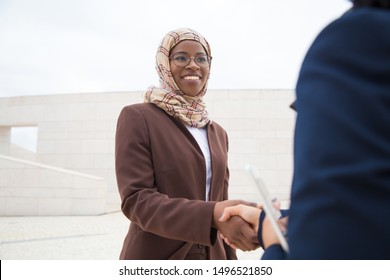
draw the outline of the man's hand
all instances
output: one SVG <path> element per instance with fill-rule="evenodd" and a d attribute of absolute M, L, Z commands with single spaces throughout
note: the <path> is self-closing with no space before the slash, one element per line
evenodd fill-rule
<path fill-rule="evenodd" d="M 242 204 L 250 206 L 255 206 L 255 203 L 249 203 L 244 201 L 238 200 L 225 200 L 227 201 L 217 202 L 214 209 L 213 218 L 213 226 L 218 229 L 221 234 L 228 240 L 228 244 L 234 248 L 243 250 L 244 251 L 253 250 L 259 247 L 256 231 L 252 227 L 252 226 L 239 216 L 234 216 L 227 220 L 222 222 L 218 220 L 221 217 L 223 212 L 226 207 L 233 206 L 238 204 Z"/>
<path fill-rule="evenodd" d="M 271 224 L 270 220 L 266 217 L 265 218 L 262 227 L 262 238 L 264 246 L 264 249 L 266 249 L 270 246 L 274 244 L 280 244 L 280 242 Z M 288 217 L 285 217 L 278 220 L 278 224 L 282 231 L 283 232 L 287 231 Z"/>
<path fill-rule="evenodd" d="M 256 207 L 249 206 L 241 204 L 238 204 L 238 205 L 227 207 L 224 210 L 221 217 L 219 219 L 220 222 L 224 222 L 228 220 L 233 216 L 239 216 L 249 223 L 255 232 L 257 233 L 259 225 L 259 220 L 260 214 L 262 210 L 261 205 L 259 205 Z"/>

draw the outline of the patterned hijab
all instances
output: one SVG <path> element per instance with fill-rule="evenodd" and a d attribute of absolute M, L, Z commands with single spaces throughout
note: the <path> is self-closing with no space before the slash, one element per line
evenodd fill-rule
<path fill-rule="evenodd" d="M 144 96 L 144 103 L 152 103 L 164 110 L 167 114 L 180 119 L 192 127 L 198 127 L 198 128 L 206 126 L 209 121 L 205 103 L 202 99 L 207 90 L 207 80 L 204 87 L 197 96 L 193 97 L 185 95 L 178 87 L 171 73 L 169 57 L 171 49 L 180 42 L 184 40 L 193 40 L 199 42 L 203 47 L 209 56 L 211 56 L 211 51 L 208 43 L 202 35 L 191 29 L 183 28 L 169 32 L 163 39 L 158 49 L 156 56 L 156 69 L 158 73 L 160 82 L 160 87 L 149 87 Z"/>

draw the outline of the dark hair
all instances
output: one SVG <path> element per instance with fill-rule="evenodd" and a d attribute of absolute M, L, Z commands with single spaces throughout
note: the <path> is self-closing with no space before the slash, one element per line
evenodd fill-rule
<path fill-rule="evenodd" d="M 390 9 L 390 0 L 351 0 L 353 3 L 354 7 L 372 7 L 379 8 Z"/>

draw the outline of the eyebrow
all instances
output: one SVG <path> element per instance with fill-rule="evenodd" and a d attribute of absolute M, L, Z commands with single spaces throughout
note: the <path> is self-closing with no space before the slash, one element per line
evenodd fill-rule
<path fill-rule="evenodd" d="M 188 52 L 180 51 L 174 53 L 171 55 L 178 54 L 187 54 L 188 56 Z M 200 52 L 196 53 L 196 55 L 202 54 L 207 55 L 205 52 Z"/>

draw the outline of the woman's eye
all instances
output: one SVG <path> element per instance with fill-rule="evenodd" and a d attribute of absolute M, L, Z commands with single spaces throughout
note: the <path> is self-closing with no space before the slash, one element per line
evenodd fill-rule
<path fill-rule="evenodd" d="M 182 55 L 178 55 L 180 56 L 175 56 L 174 59 L 175 61 L 179 61 L 184 62 L 182 61 L 187 61 L 187 57 Z"/>
<path fill-rule="evenodd" d="M 196 61 L 200 63 L 204 63 L 207 62 L 207 57 L 205 56 L 198 56 L 196 59 Z"/>

